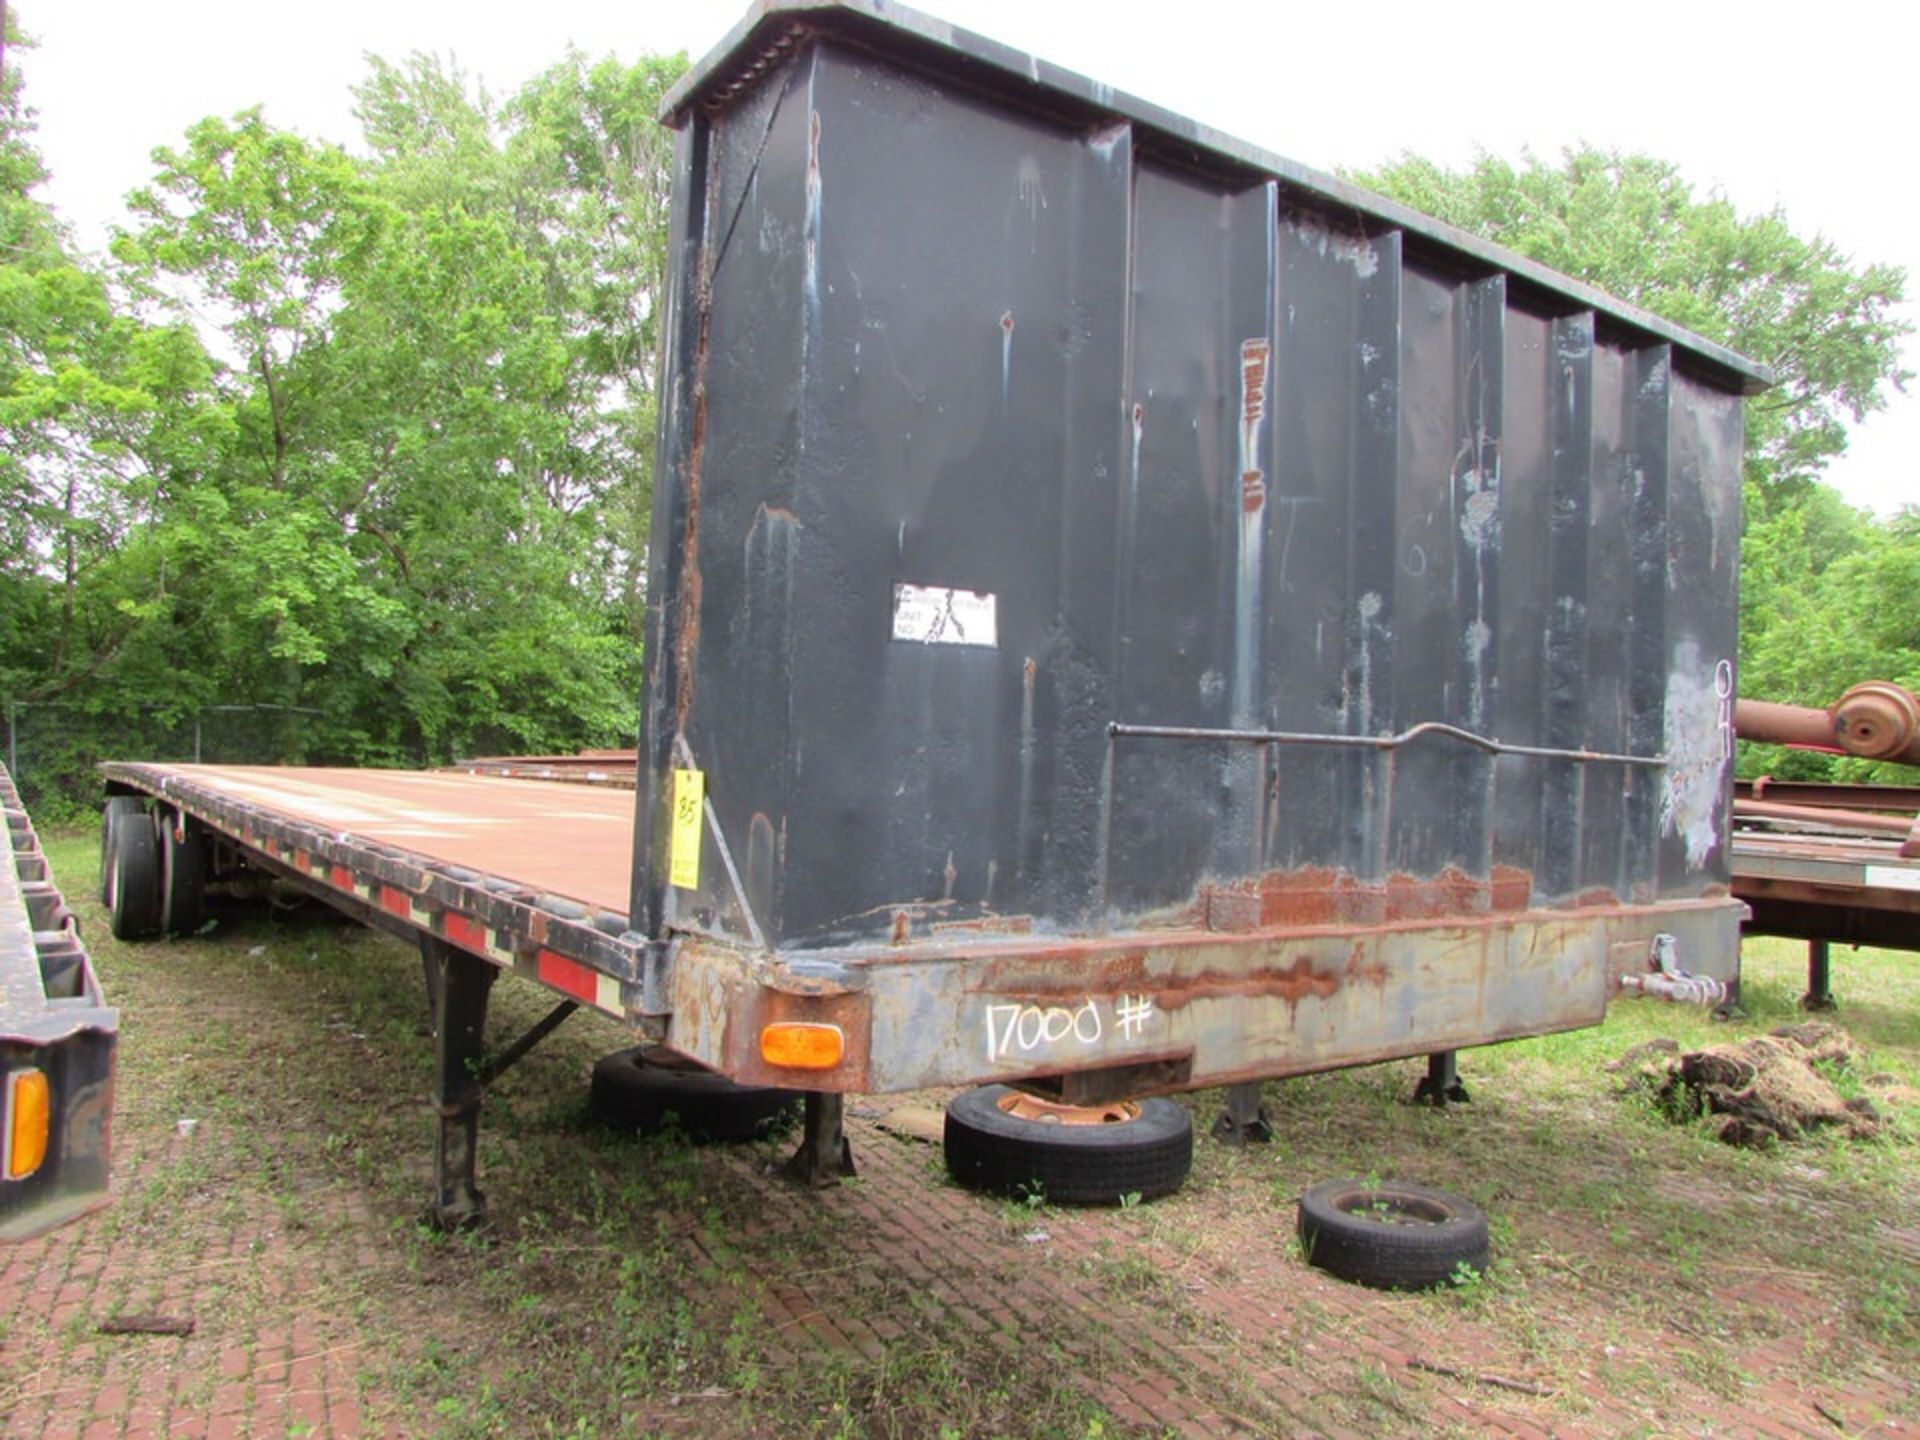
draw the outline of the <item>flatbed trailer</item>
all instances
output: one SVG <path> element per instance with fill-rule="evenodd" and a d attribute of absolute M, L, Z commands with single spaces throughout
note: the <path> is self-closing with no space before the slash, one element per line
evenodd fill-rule
<path fill-rule="evenodd" d="M 5 767 L 0 765 L 0 971 L 0 1241 L 20 1241 L 105 1204 L 109 1185 L 109 1142 L 118 1015 L 106 1002 L 75 918 L 52 873 L 37 834 Z"/>
<path fill-rule="evenodd" d="M 1920 857 L 1907 853 L 1914 847 L 1900 832 L 1870 834 L 1842 822 L 1825 824 L 1803 819 L 1745 818 L 1735 827 L 1731 847 L 1732 892 L 1750 909 L 1747 933 L 1804 940 L 1808 946 L 1808 981 L 1803 1003 L 1812 1010 L 1833 1008 L 1832 943 L 1920 951 Z M 1839 809 L 1855 806 L 1901 811 L 1908 830 L 1920 808 L 1920 792 L 1910 788 L 1806 785 L 1776 787 L 1800 806 Z"/>
<path fill-rule="evenodd" d="M 108 790 L 152 813 L 162 845 L 161 928 L 186 929 L 200 880 L 264 871 L 423 946 L 440 1052 L 438 1210 L 453 1221 L 478 1210 L 471 1155 L 487 987 L 506 968 L 588 1006 L 729 1079 L 808 1091 L 803 1177 L 841 1173 L 843 1095 L 1004 1080 L 1073 1104 L 1227 1084 L 1240 1099 L 1262 1078 L 1425 1054 L 1442 1080 L 1456 1048 L 1597 1023 L 1625 978 L 1660 962 L 1718 982 L 1737 976 L 1739 904 L 1726 874 L 1743 397 L 1770 382 L 1765 370 L 1691 333 L 1392 203 L 989 41 L 880 0 L 791 0 L 759 6 L 665 101 L 677 141 L 636 793 L 502 777 L 109 764 Z M 126 894 L 148 926 L 146 877 Z"/>

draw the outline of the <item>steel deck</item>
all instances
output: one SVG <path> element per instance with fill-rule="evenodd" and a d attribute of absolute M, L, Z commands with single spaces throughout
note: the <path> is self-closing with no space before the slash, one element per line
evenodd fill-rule
<path fill-rule="evenodd" d="M 181 764 L 140 767 L 337 834 L 406 851 L 426 862 L 462 867 L 622 916 L 628 911 L 633 837 L 632 794 L 566 783 L 465 774 L 337 768 L 210 766 Z"/>
<path fill-rule="evenodd" d="M 1879 838 L 1811 827 L 1764 827 L 1748 824 L 1735 831 L 1731 848 L 1732 890 L 1754 912 L 1745 929 L 1752 933 L 1920 950 L 1920 860 L 1901 857 L 1898 837 Z"/>

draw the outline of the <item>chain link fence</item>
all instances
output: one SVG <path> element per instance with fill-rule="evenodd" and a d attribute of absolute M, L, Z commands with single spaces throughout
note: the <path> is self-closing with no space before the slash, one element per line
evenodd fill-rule
<path fill-rule="evenodd" d="M 327 757 L 311 753 L 314 710 L 274 705 L 215 705 L 184 713 L 166 713 L 155 707 L 100 714 L 76 705 L 34 702 L 5 702 L 5 762 L 30 811 L 45 823 L 99 808 L 102 785 L 95 767 L 101 760 L 122 760 L 254 764 L 322 763 Z"/>

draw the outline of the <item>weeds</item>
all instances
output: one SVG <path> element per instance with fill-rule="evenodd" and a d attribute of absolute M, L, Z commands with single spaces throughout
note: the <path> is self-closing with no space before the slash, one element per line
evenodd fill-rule
<path fill-rule="evenodd" d="M 952 1190 L 933 1147 L 832 1196 L 802 1195 L 765 1175 L 787 1141 L 735 1151 L 700 1150 L 674 1134 L 637 1140 L 588 1123 L 582 1098 L 591 1061 L 627 1037 L 583 1012 L 492 1088 L 482 1129 L 482 1180 L 497 1219 L 483 1236 L 444 1236 L 416 1223 L 427 1180 L 429 1060 L 416 954 L 391 940 L 317 916 L 229 912 L 194 942 L 117 946 L 91 911 L 87 934 L 125 1024 L 118 1090 L 119 1193 L 96 1233 L 216 1271 L 195 1293 L 208 1321 L 240 1334 L 287 1301 L 269 1284 L 277 1246 L 311 1266 L 298 1305 L 350 1332 L 384 1429 L 423 1436 L 1012 1437 L 1023 1440 L 1101 1440 L 1139 1434 L 1094 1398 L 1140 1365 L 1140 1335 L 1165 1327 L 1187 1351 L 1150 1357 L 1207 1405 L 1282 1434 L 1322 1426 L 1393 1435 L 1438 1432 L 1423 1386 L 1366 1357 L 1336 1356 L 1317 1337 L 1364 1334 L 1372 1315 L 1430 1347 L 1461 1338 L 1508 1363 L 1570 1378 L 1555 1407 L 1579 1414 L 1594 1385 L 1665 1433 L 1751 1389 L 1740 1337 L 1804 1334 L 1807 1365 L 1840 1386 L 1867 1367 L 1908 1374 L 1920 1347 L 1920 1281 L 1906 1240 L 1918 1199 L 1909 1128 L 1869 1146 L 1825 1138 L 1771 1157 L 1735 1152 L 1614 1092 L 1603 1062 L 1660 1033 L 1688 1047 L 1797 1020 L 1800 956 L 1788 947 L 1755 947 L 1746 990 L 1749 1019 L 1727 1028 L 1679 1006 L 1627 1001 L 1603 1028 L 1463 1054 L 1475 1103 L 1448 1114 L 1408 1105 L 1418 1061 L 1271 1084 L 1263 1097 L 1280 1142 L 1233 1151 L 1197 1146 L 1198 1184 L 1151 1207 L 1055 1212 L 1037 1187 L 996 1205 Z M 1430 1296 L 1381 1298 L 1330 1291 L 1300 1263 L 1290 1206 L 1309 1185 L 1338 1175 L 1399 1176 L 1467 1193 L 1489 1212 L 1493 1261 Z M 1920 1069 L 1920 968 L 1866 951 L 1836 966 L 1846 1023 L 1878 1069 L 1911 1084 Z M 958 1216 L 951 1247 L 922 1252 L 912 1275 L 878 1250 L 871 1218 L 939 1203 Z M 46 1331 L 13 1317 L 5 1333 L 9 1355 L 55 1351 L 68 1367 L 91 1365 L 91 1316 Z M 495 987 L 494 1034 L 515 1034 L 547 1009 L 544 993 L 516 982 Z M 85 896 L 91 838 L 57 837 L 53 861 L 70 895 Z M 1251 1331 L 1211 1303 L 1227 1287 L 1269 1317 Z M 1278 1395 L 1313 1397 L 1307 1422 L 1262 1410 Z M 1804 1287 L 1807 1313 L 1779 1309 L 1780 1286 Z M 364 1262 L 336 1263 L 335 1239 L 373 1251 Z M 1187 1363 L 1219 1355 L 1225 1375 Z M 0 1356 L 0 1395 L 15 1377 Z"/>

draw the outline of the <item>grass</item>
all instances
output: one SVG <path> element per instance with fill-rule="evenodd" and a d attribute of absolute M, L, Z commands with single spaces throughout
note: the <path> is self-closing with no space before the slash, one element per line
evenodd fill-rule
<path fill-rule="evenodd" d="M 275 1321 L 287 1302 L 268 1261 L 289 1248 L 306 1279 L 298 1303 L 356 1342 L 361 1391 L 394 1430 L 437 1436 L 1099 1437 L 1133 1435 L 1098 1397 L 1137 1366 L 1141 1333 L 1173 1332 L 1188 1350 L 1153 1356 L 1188 1388 L 1195 1412 L 1237 1416 L 1256 1433 L 1328 1426 L 1375 1434 L 1438 1434 L 1459 1421 L 1433 1409 L 1445 1382 L 1326 1346 L 1324 1338 L 1375 1324 L 1437 1355 L 1466 1342 L 1555 1392 L 1542 1410 L 1575 1418 L 1615 1402 L 1659 1433 L 1753 1392 L 1765 1369 L 1742 1360 L 1747 1347 L 1804 1334 L 1824 1384 L 1920 1367 L 1920 1276 L 1907 1241 L 1920 1200 L 1910 1111 L 1867 1144 L 1827 1136 L 1765 1154 L 1735 1151 L 1619 1089 L 1605 1062 L 1656 1036 L 1690 1048 L 1796 1021 L 1805 963 L 1798 946 L 1754 941 L 1747 950 L 1746 1018 L 1730 1025 L 1662 1001 L 1621 1001 L 1603 1027 L 1464 1053 L 1460 1065 L 1474 1103 L 1438 1112 L 1406 1103 L 1423 1066 L 1411 1061 L 1267 1085 L 1275 1142 L 1235 1151 L 1201 1139 L 1187 1190 L 1160 1202 L 1093 1212 L 955 1196 L 923 1153 L 833 1196 L 805 1195 L 766 1174 L 792 1138 L 725 1152 L 607 1133 L 585 1114 L 590 1063 L 626 1041 L 618 1027 L 583 1012 L 498 1083 L 482 1120 L 482 1178 L 496 1221 L 482 1236 L 440 1235 L 418 1223 L 428 1178 L 430 1058 L 417 954 L 396 941 L 310 913 L 229 912 L 193 943 L 115 944 L 91 904 L 94 836 L 77 830 L 51 836 L 49 851 L 124 1023 L 117 1098 L 118 1196 L 87 1233 L 214 1274 L 193 1292 L 205 1322 L 237 1333 Z M 1293 1245 L 1293 1197 L 1320 1179 L 1365 1174 L 1443 1186 L 1479 1201 L 1494 1226 L 1488 1269 L 1429 1295 L 1383 1297 L 1324 1286 Z M 1839 1015 L 1877 1071 L 1920 1085 L 1920 959 L 1884 951 L 1835 954 Z M 929 1284 L 875 1258 L 873 1216 L 937 1199 L 954 1206 L 964 1228 L 937 1267 L 959 1287 L 1021 1294 L 981 1327 Z M 809 1346 L 790 1312 L 798 1294 L 888 1337 L 877 1354 Z M 513 981 L 495 987 L 490 1036 L 503 1041 L 546 1011 L 545 992 Z M 15 1355 L 46 1340 L 76 1376 L 90 1373 L 90 1325 L 47 1338 L 16 1320 L 6 1334 Z M 1250 1332 L 1210 1303 L 1229 1291 L 1274 1318 Z M 1770 1281 L 1809 1296 L 1806 1313 L 1782 1311 Z M 1190 1098 L 1203 1128 L 1221 1099 Z M 21 1378 L 0 1355 L 0 1396 Z"/>

